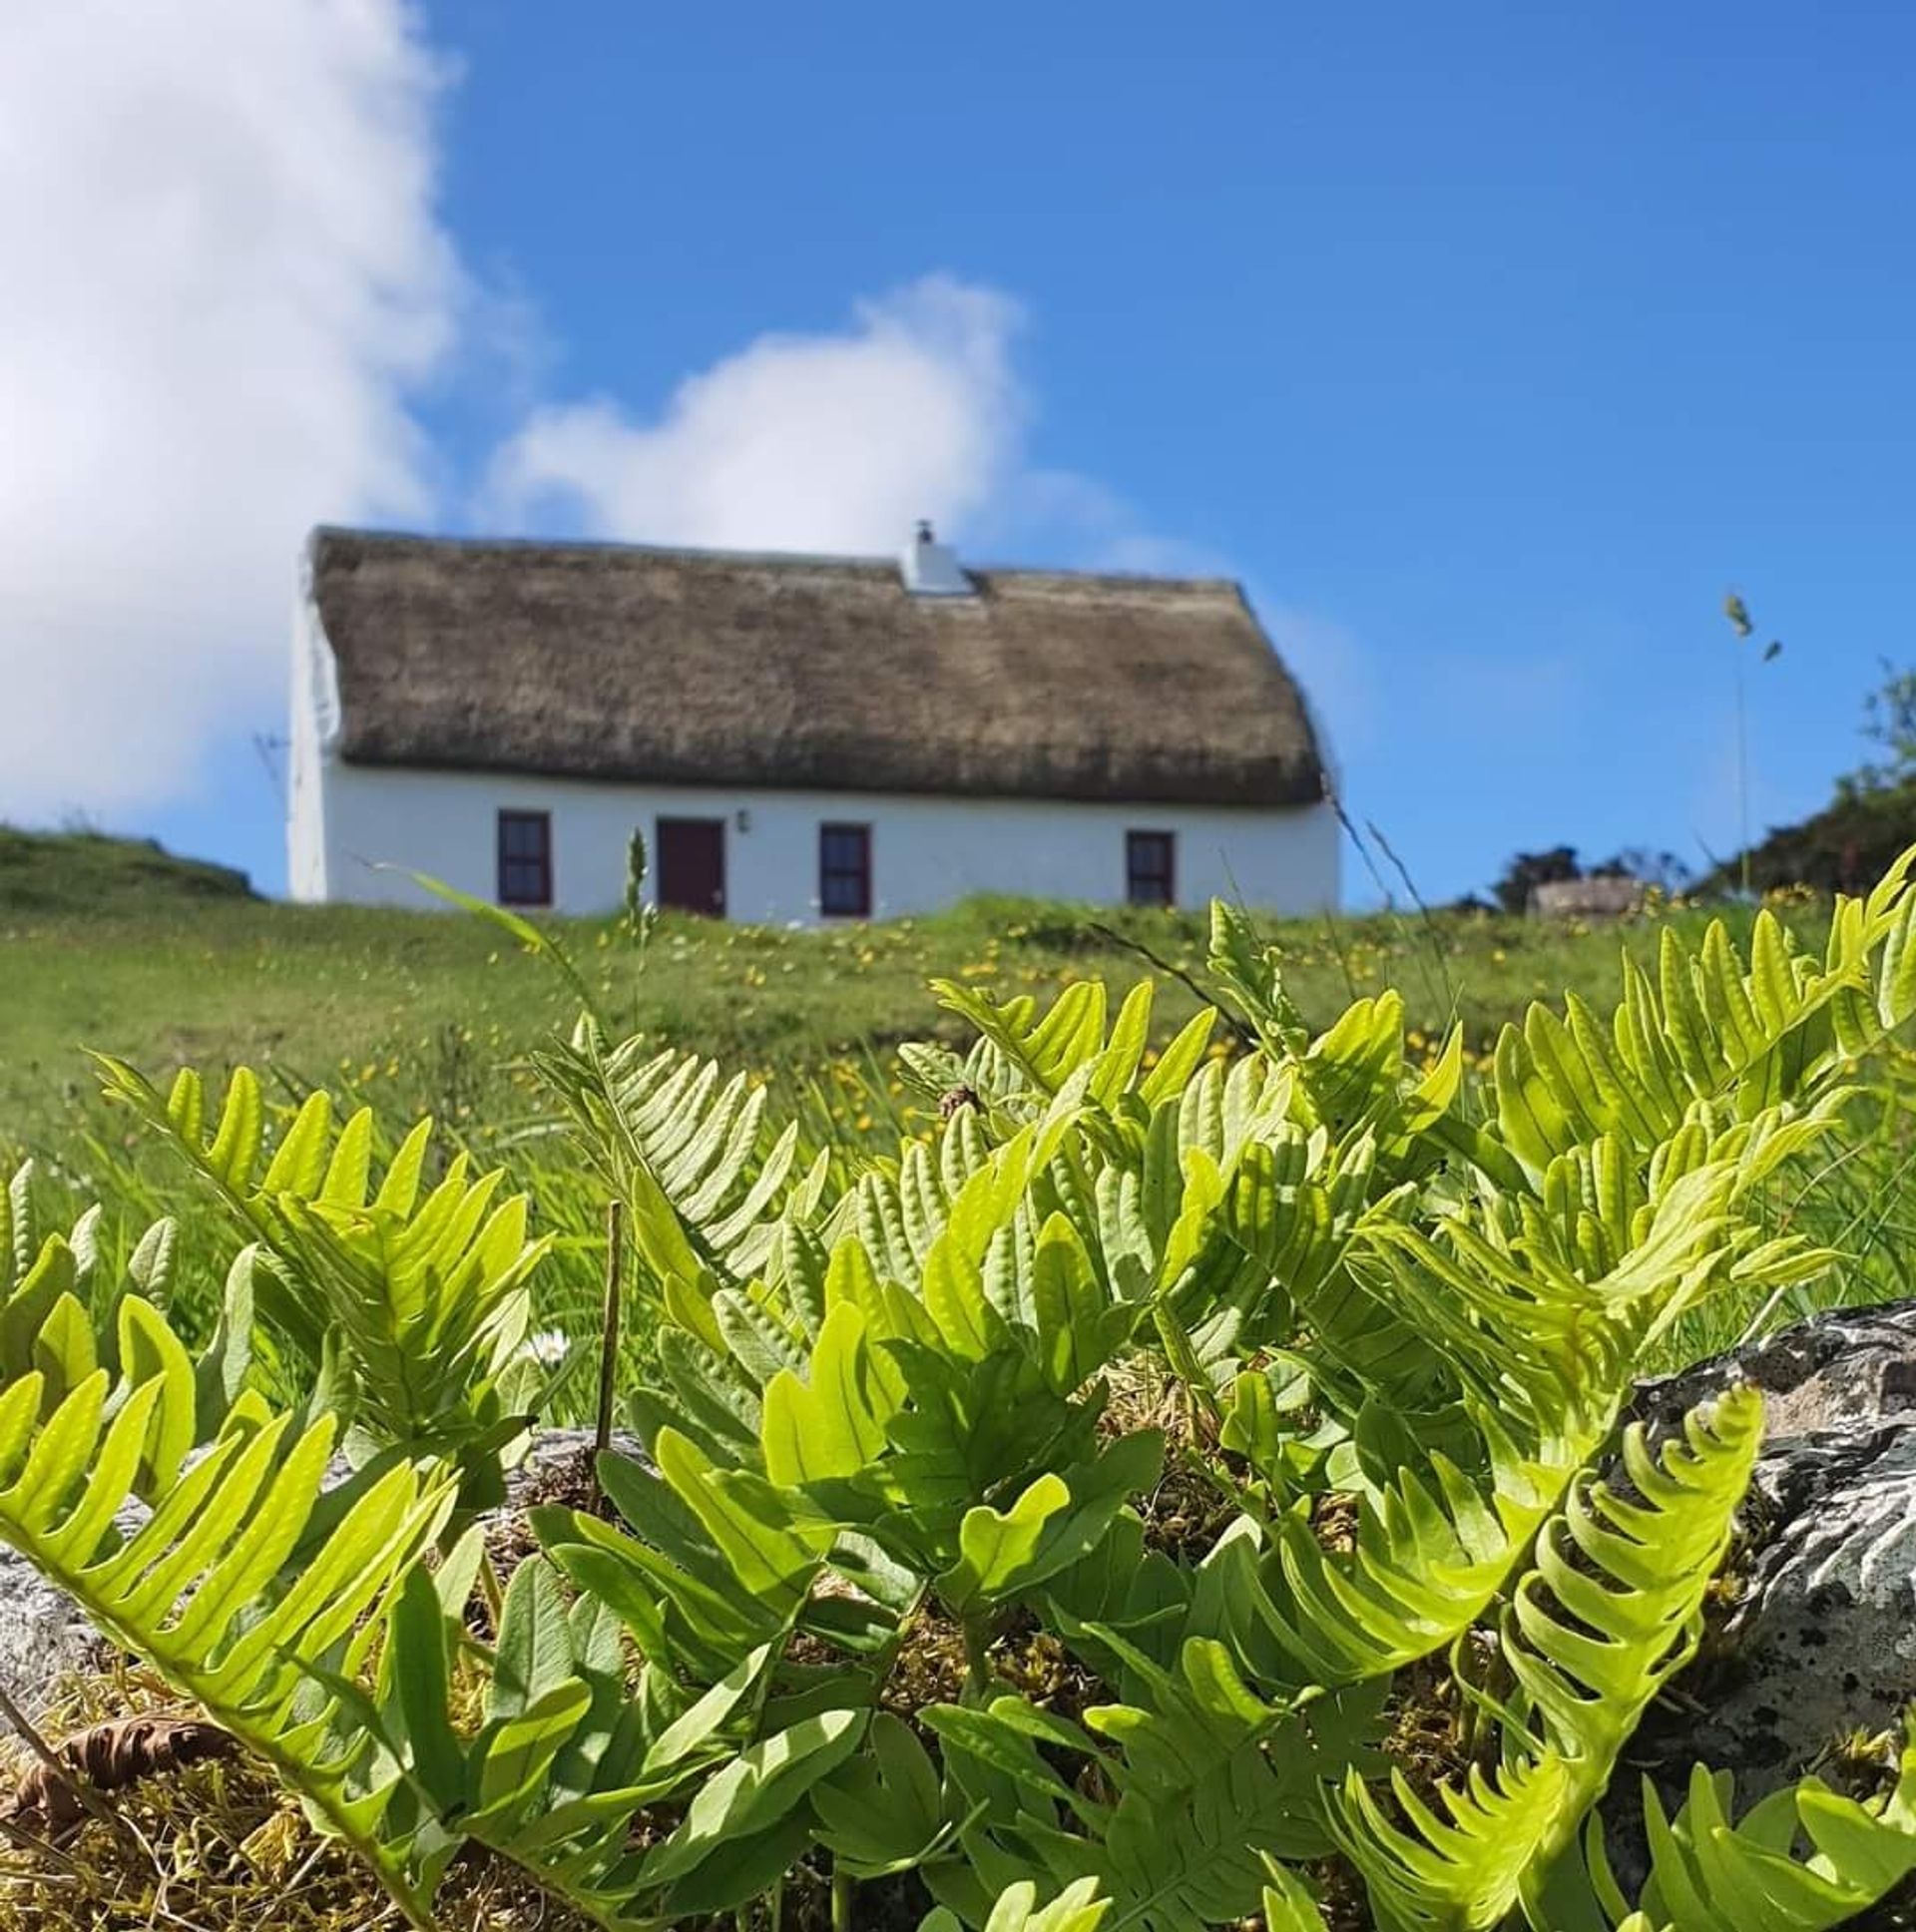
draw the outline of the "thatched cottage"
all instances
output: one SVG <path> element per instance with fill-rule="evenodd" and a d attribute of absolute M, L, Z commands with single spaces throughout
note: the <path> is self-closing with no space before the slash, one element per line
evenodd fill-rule
<path fill-rule="evenodd" d="M 588 913 L 619 903 L 635 828 L 652 850 L 652 888 L 665 905 L 767 922 L 879 916 L 930 909 L 983 890 L 1101 902 L 1199 903 L 1214 893 L 1293 912 L 1335 902 L 1339 864 L 1322 747 L 1304 700 L 1237 586 L 1227 581 L 966 568 L 923 527 L 900 560 L 742 554 L 629 546 L 435 539 L 322 528 L 309 540 L 294 640 L 289 875 L 295 898 L 418 902 L 407 867 L 502 903 Z"/>

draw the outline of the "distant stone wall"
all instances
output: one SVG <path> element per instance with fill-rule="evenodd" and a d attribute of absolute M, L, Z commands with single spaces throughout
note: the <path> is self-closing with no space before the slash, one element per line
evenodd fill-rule
<path fill-rule="evenodd" d="M 1621 917 L 1640 909 L 1647 889 L 1641 880 L 1628 876 L 1606 876 L 1543 883 L 1532 887 L 1527 909 L 1530 916 L 1563 919 L 1605 919 Z"/>

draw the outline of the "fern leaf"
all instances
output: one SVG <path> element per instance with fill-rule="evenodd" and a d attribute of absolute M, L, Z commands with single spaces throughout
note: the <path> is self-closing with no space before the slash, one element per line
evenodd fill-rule
<path fill-rule="evenodd" d="M 1632 1494 L 1583 1478 L 1538 1539 L 1536 1568 L 1518 1583 L 1503 1622 L 1502 1651 L 1521 1690 L 1521 1720 L 1507 1734 L 1508 1761 L 1494 1779 L 1474 1774 L 1466 1784 L 1442 1789 L 1443 1817 L 1402 1787 L 1395 1792 L 1407 1825 L 1394 1825 L 1356 1778 L 1339 1794 L 1339 1835 L 1391 1932 L 1459 1932 L 1495 1925 L 1522 1894 L 1542 1932 L 1553 1932 L 1544 1909 L 1549 1871 L 1608 1782 L 1618 1755 L 1651 1698 L 1693 1651 L 1704 1593 L 1721 1559 L 1760 1441 L 1762 1408 L 1755 1391 L 1739 1388 L 1685 1421 L 1683 1436 L 1653 1457 L 1640 1426 L 1625 1436 L 1624 1465 Z"/>
<path fill-rule="evenodd" d="M 295 1577 L 281 1568 L 314 1515 L 334 1433 L 326 1420 L 290 1440 L 282 1417 L 246 1435 L 228 1432 L 183 1473 L 176 1447 L 195 1438 L 195 1379 L 177 1343 L 126 1350 L 127 1376 L 108 1419 L 104 1369 L 78 1385 L 42 1423 L 37 1374 L 14 1380 L 0 1396 L 0 1535 L 81 1606 L 92 1622 L 268 1760 L 324 1821 L 366 1859 L 416 1925 L 427 1926 L 426 1889 L 405 1830 L 384 1833 L 374 1741 L 334 1726 L 335 1703 L 311 1697 L 320 1672 L 351 1673 L 377 1639 L 384 1605 L 399 1576 L 437 1534 L 453 1503 L 449 1487 L 402 1465 L 360 1488 L 316 1560 Z M 165 1332 L 157 1312 L 130 1296 L 121 1318 L 151 1338 Z M 123 1535 L 116 1521 L 144 1489 L 153 1506 L 145 1525 Z"/>

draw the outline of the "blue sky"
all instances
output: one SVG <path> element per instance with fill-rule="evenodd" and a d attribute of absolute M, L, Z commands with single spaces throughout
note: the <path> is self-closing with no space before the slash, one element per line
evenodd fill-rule
<path fill-rule="evenodd" d="M 675 442 L 642 489 L 629 468 L 641 440 L 765 337 L 859 343 L 927 276 L 994 307 L 980 327 L 996 441 L 949 491 L 961 548 L 993 560 L 1208 568 L 1241 576 L 1326 717 L 1353 814 L 1379 823 L 1433 897 L 1484 884 L 1517 846 L 1727 848 L 1737 836 L 1723 591 L 1736 585 L 1783 656 L 1751 675 L 1753 808 L 1758 825 L 1811 810 L 1862 750 L 1855 727 L 1879 658 L 1916 659 L 1905 618 L 1916 591 L 1916 267 L 1909 241 L 1916 176 L 1916 13 L 1899 5 L 1541 9 L 1516 7 L 680 7 L 444 0 L 413 21 L 410 40 L 450 62 L 413 130 L 437 173 L 412 192 L 463 277 L 449 339 L 386 382 L 416 439 L 386 521 L 674 537 Z M 276 811 L 247 733 L 278 722 L 264 681 L 244 716 L 217 716 L 169 794 L 117 804 L 106 817 L 279 878 Z M 582 418 L 623 439 L 618 483 L 502 484 L 533 423 Z M 857 466 L 828 420 L 808 426 L 827 491 Z M 380 492 L 349 473 L 335 515 L 378 514 Z M 1350 898 L 1374 896 L 1353 861 Z"/>

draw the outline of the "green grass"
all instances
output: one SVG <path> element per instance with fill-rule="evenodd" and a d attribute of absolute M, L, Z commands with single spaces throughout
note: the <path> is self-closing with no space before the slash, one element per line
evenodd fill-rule
<path fill-rule="evenodd" d="M 324 1083 L 461 1120 L 493 1098 L 500 1070 L 572 1012 L 567 990 L 493 927 L 453 912 L 293 906 L 217 889 L 201 868 L 110 839 L 0 831 L 0 943 L 7 964 L 0 1010 L 0 1140 L 29 1145 L 65 1133 L 91 1085 L 83 1048 L 119 1053 L 159 1076 L 188 1063 L 214 1074 L 243 1060 L 299 1086 Z M 551 922 L 621 1026 L 770 1073 L 923 1036 L 941 1020 L 924 987 L 936 975 L 1045 999 L 1071 980 L 1097 974 L 1121 988 L 1155 969 L 1122 941 L 1145 946 L 1169 967 L 1201 973 L 1206 917 L 980 898 L 938 916 L 802 932 L 666 917 L 641 969 L 609 922 Z M 1530 1000 L 1574 988 L 1593 998 L 1614 985 L 1619 942 L 1641 955 L 1655 948 L 1656 921 L 1591 932 L 1486 916 L 1369 917 L 1270 922 L 1289 963 L 1290 989 L 1308 1017 L 1327 1021 L 1354 996 L 1400 986 L 1418 1032 L 1439 1035 L 1454 1011 L 1477 1050 Z M 1169 977 L 1161 1018 L 1169 1028 L 1193 1009 L 1195 998 Z"/>
<path fill-rule="evenodd" d="M 315 1084 L 373 1105 L 389 1133 L 427 1112 L 532 1191 L 542 1221 L 562 1234 L 547 1293 L 554 1323 L 579 1328 L 596 1300 L 598 1202 L 553 1135 L 522 1055 L 576 1013 L 568 988 L 490 923 L 450 911 L 296 906 L 249 897 L 239 876 L 94 834 L 33 835 L 0 830 L 0 1172 L 28 1155 L 70 1203 L 108 1198 L 122 1236 L 181 1204 L 177 1175 L 101 1104 L 84 1048 L 115 1052 L 162 1081 L 187 1064 L 216 1080 L 243 1061 L 288 1103 Z M 895 1078 L 889 1048 L 902 1039 L 964 1034 L 925 990 L 935 976 L 1047 1001 L 1072 980 L 1099 975 L 1120 991 L 1148 973 L 1161 981 L 1158 1023 L 1168 1034 L 1198 1003 L 1179 975 L 1202 976 L 1207 916 L 980 898 L 935 916 L 807 931 L 662 919 L 641 962 L 611 920 L 551 922 L 618 1026 L 758 1074 L 774 1086 L 774 1114 L 802 1117 L 811 1137 L 885 1150 L 925 1121 Z M 1482 914 L 1269 921 L 1294 998 L 1313 1025 L 1326 1026 L 1353 997 L 1398 987 L 1408 1003 L 1412 1050 L 1432 1052 L 1454 1016 L 1477 1058 L 1530 1001 L 1576 990 L 1604 1010 L 1615 998 L 1619 946 L 1650 959 L 1667 918 L 1693 932 L 1708 915 L 1681 909 L 1594 931 Z M 1859 1105 L 1859 1141 L 1817 1202 L 1813 1232 L 1846 1257 L 1812 1296 L 1770 1309 L 1724 1304 L 1708 1328 L 1678 1337 L 1673 1355 L 1704 1353 L 1760 1314 L 1769 1325 L 1824 1299 L 1875 1299 L 1912 1290 L 1903 1256 L 1916 1250 L 1908 1107 L 1887 1091 Z M 210 1267 L 222 1265 L 229 1239 L 210 1215 L 185 1230 Z M 1818 908 L 1799 903 L 1789 916 L 1806 942 L 1817 941 Z"/>

